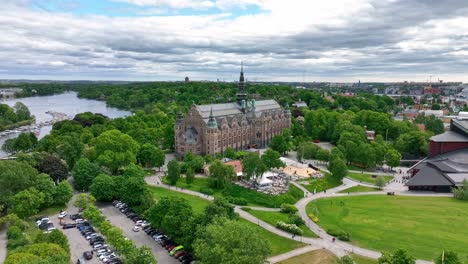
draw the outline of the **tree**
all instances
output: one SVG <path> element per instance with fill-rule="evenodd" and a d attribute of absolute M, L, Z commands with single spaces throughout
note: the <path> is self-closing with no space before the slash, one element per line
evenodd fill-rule
<path fill-rule="evenodd" d="M 102 172 L 99 166 L 95 163 L 93 163 L 86 158 L 80 158 L 76 163 L 72 170 L 73 182 L 76 189 L 82 191 L 87 191 L 93 180 L 97 176 Z"/>
<path fill-rule="evenodd" d="M 316 157 L 316 159 L 321 161 L 328 162 L 330 158 L 330 152 L 328 150 L 320 148 L 317 152 Z"/>
<path fill-rule="evenodd" d="M 171 160 L 168 164 L 168 174 L 167 178 L 169 182 L 171 185 L 175 185 L 180 177 L 180 168 L 179 163 L 175 160 Z"/>
<path fill-rule="evenodd" d="M 243 171 L 243 175 L 246 179 L 250 180 L 254 180 L 254 182 L 253 183 L 267 171 L 266 167 L 263 163 L 261 159 L 258 154 L 254 153 L 249 153 L 242 159 Z"/>
<path fill-rule="evenodd" d="M 209 186 L 216 189 L 222 189 L 229 185 L 232 179 L 234 179 L 236 175 L 232 166 L 223 164 L 220 160 L 217 160 L 210 166 L 209 171 Z"/>
<path fill-rule="evenodd" d="M 49 175 L 45 174 L 38 174 L 36 178 L 36 183 L 35 181 L 34 187 L 40 192 L 44 194 L 44 201 L 43 206 L 44 208 L 52 206 L 55 203 L 54 198 L 55 191 L 56 187 L 53 181 Z"/>
<path fill-rule="evenodd" d="M 120 198 L 126 203 L 131 206 L 136 206 L 140 205 L 145 202 L 146 195 L 148 191 L 146 188 L 146 183 L 143 177 L 130 177 L 124 179 L 123 185 L 123 189 L 119 189 Z M 113 178 L 118 178 L 117 176 Z"/>
<path fill-rule="evenodd" d="M 427 135 L 423 132 L 419 131 L 410 131 L 410 132 L 400 135 L 397 140 L 396 145 L 396 149 L 403 153 L 419 156 L 425 156 L 428 151 Z"/>
<path fill-rule="evenodd" d="M 38 173 L 36 169 L 23 162 L 20 162 L 7 160 L 5 161 L 0 161 L 0 204 L 6 204 L 13 195 L 21 191 L 34 186 Z"/>
<path fill-rule="evenodd" d="M 201 224 L 205 226 L 212 223 L 215 219 L 221 217 L 232 220 L 238 219 L 238 215 L 235 211 L 233 206 L 225 199 L 224 198 L 216 197 L 213 203 L 211 203 L 206 207 L 205 208 L 204 213 L 202 216 Z"/>
<path fill-rule="evenodd" d="M 91 195 L 86 193 L 82 193 L 77 195 L 73 204 L 76 207 L 85 210 L 89 205 L 93 205 L 96 201 L 96 199 Z"/>
<path fill-rule="evenodd" d="M 84 146 L 80 139 L 79 134 L 73 133 L 73 134 L 65 136 L 60 137 L 60 142 L 62 143 L 57 146 L 57 152 L 60 157 L 61 158 L 66 161 L 67 164 L 69 168 L 73 168 L 77 160 L 82 156 L 83 152 Z"/>
<path fill-rule="evenodd" d="M 40 172 L 45 173 L 52 177 L 55 183 L 56 182 L 60 181 L 67 178 L 68 174 L 68 168 L 67 166 L 61 159 L 49 154 L 44 154 L 46 155 L 41 158 L 41 160 L 39 164 L 39 170 Z"/>
<path fill-rule="evenodd" d="M 203 167 L 205 164 L 205 162 L 202 156 L 197 156 L 193 158 L 194 159 L 190 161 L 192 162 L 186 163 L 191 167 L 192 167 L 194 171 L 199 173 L 203 171 Z"/>
<path fill-rule="evenodd" d="M 17 118 L 18 121 L 28 120 L 32 118 L 31 114 L 28 108 L 25 104 L 21 102 L 17 102 L 14 106 L 15 111 Z"/>
<path fill-rule="evenodd" d="M 145 143 L 140 149 L 137 156 L 137 160 L 144 166 L 148 168 L 154 167 L 158 167 L 158 168 L 164 165 L 165 159 L 165 155 L 164 151 L 149 143 Z"/>
<path fill-rule="evenodd" d="M 223 153 L 225 158 L 230 158 L 228 159 L 234 160 L 236 158 L 236 154 L 233 148 L 229 147 L 225 149 L 224 153 Z"/>
<path fill-rule="evenodd" d="M 219 219 L 198 232 L 193 246 L 195 253 L 199 258 L 201 263 L 206 264 L 216 264 L 220 263 L 227 264 L 240 264 L 244 263 L 257 264 L 262 264 L 271 252 L 270 247 L 265 240 L 261 238 L 257 231 L 250 227 L 238 221 L 232 220 L 223 220 Z"/>
<path fill-rule="evenodd" d="M 387 165 L 391 167 L 391 168 L 396 167 L 400 165 L 400 161 L 402 157 L 400 153 L 396 150 L 392 148 L 390 148 L 387 150 L 386 157 L 386 161 Z"/>
<path fill-rule="evenodd" d="M 97 159 L 96 159 L 98 163 L 110 169 L 112 173 L 116 174 L 119 169 L 120 168 L 136 162 L 136 154 L 139 148 L 138 143 L 134 140 L 128 135 L 121 132 L 117 130 L 110 130 L 103 133 L 94 140 L 94 148 L 96 152 Z"/>
<path fill-rule="evenodd" d="M 123 176 L 127 178 L 132 177 L 138 177 L 142 178 L 145 176 L 145 172 L 143 170 L 140 166 L 134 164 L 130 164 L 130 165 L 126 167 L 124 171 Z"/>
<path fill-rule="evenodd" d="M 375 184 L 379 189 L 383 189 L 383 187 L 384 187 L 386 183 L 384 178 L 383 176 L 379 176 L 376 178 L 376 182 Z"/>
<path fill-rule="evenodd" d="M 17 249 L 11 254 L 9 254 L 4 264 L 13 264 L 22 263 L 26 264 L 41 263 L 45 263 L 68 264 L 70 261 L 70 255 L 63 248 L 56 244 L 50 243 L 35 243 Z"/>
<path fill-rule="evenodd" d="M 350 256 L 347 255 L 342 257 L 341 258 L 339 261 L 339 264 L 355 264 L 353 260 Z"/>
<path fill-rule="evenodd" d="M 60 231 L 56 229 L 51 232 L 47 234 L 43 233 L 39 234 L 35 239 L 34 243 L 49 243 L 58 245 L 61 247 L 68 253 L 70 252 L 70 249 L 67 237 Z"/>
<path fill-rule="evenodd" d="M 342 178 L 346 176 L 347 172 L 347 167 L 344 161 L 339 158 L 335 158 L 330 162 L 329 167 L 330 172 L 335 176 L 339 178 Z"/>
<path fill-rule="evenodd" d="M 186 179 L 186 183 L 189 185 L 193 182 L 194 178 L 194 172 L 191 166 L 189 166 L 186 172 L 185 179 Z"/>
<path fill-rule="evenodd" d="M 396 250 L 393 254 L 387 253 L 382 253 L 382 257 L 379 258 L 378 261 L 379 264 L 414 264 L 416 263 L 414 258 L 413 257 L 409 255 L 407 251 L 402 249 L 398 249 L 400 250 Z"/>
<path fill-rule="evenodd" d="M 129 263 L 138 264 L 155 264 L 157 263 L 153 254 L 151 250 L 148 246 L 143 246 L 141 247 L 136 249 L 131 252 L 133 253 L 128 256 L 127 255 L 127 260 Z"/>
<path fill-rule="evenodd" d="M 358 145 L 358 147 L 356 153 L 354 153 L 355 157 L 355 161 L 361 164 L 366 168 L 371 168 L 375 167 L 376 163 L 376 156 L 374 148 L 369 144 L 367 143 L 362 143 Z"/>
<path fill-rule="evenodd" d="M 278 168 L 285 167 L 284 161 L 283 163 L 280 158 L 281 156 L 279 152 L 269 149 L 267 149 L 262 156 L 261 159 L 265 165 L 267 169 L 268 170 L 274 168 Z"/>
<path fill-rule="evenodd" d="M 73 195 L 73 189 L 70 184 L 66 181 L 61 181 L 56 187 L 54 193 L 54 201 L 56 205 L 64 205 L 68 203 L 72 197 Z"/>
<path fill-rule="evenodd" d="M 90 189 L 91 194 L 99 201 L 107 202 L 111 201 L 115 198 L 117 197 L 118 190 L 117 192 L 116 187 L 113 177 L 110 176 L 105 174 L 100 174 L 93 180 L 91 185 L 89 189 Z"/>
<path fill-rule="evenodd" d="M 26 152 L 31 150 L 36 146 L 38 142 L 37 138 L 34 133 L 30 132 L 26 133 L 21 133 L 17 138 L 9 139 L 8 139 L 2 147 L 2 148 L 5 152 L 14 153 L 22 151 Z"/>
<path fill-rule="evenodd" d="M 11 212 L 15 213 L 19 217 L 23 219 L 38 213 L 40 208 L 44 201 L 44 194 L 39 191 L 33 187 L 19 192 L 13 196 L 10 203 L 11 205 Z"/>
<path fill-rule="evenodd" d="M 462 263 L 459 258 L 457 253 L 453 251 L 443 251 L 440 256 L 435 259 L 435 264 L 462 264 Z"/>
<path fill-rule="evenodd" d="M 289 145 L 287 139 L 282 135 L 277 135 L 273 137 L 269 145 L 270 148 L 278 152 L 282 155 L 284 155 L 289 149 Z"/>

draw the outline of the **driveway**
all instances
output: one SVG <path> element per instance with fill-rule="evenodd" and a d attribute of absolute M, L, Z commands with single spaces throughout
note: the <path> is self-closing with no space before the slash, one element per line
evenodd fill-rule
<path fill-rule="evenodd" d="M 100 205 L 99 207 L 111 224 L 122 229 L 124 235 L 133 241 L 138 248 L 144 245 L 148 246 L 152 251 L 158 263 L 171 264 L 177 264 L 181 262 L 169 256 L 168 252 L 143 231 L 137 232 L 131 231 L 134 225 L 133 221 L 129 219 L 116 208 L 111 205 Z"/>

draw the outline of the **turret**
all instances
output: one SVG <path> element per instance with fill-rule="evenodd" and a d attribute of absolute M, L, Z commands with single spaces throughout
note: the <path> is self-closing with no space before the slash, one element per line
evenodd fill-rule
<path fill-rule="evenodd" d="M 216 120 L 213 114 L 212 108 L 211 107 L 210 114 L 207 126 L 209 127 L 207 128 L 218 128 L 218 125 Z"/>
<path fill-rule="evenodd" d="M 241 62 L 241 70 L 239 80 L 239 86 L 237 96 L 237 101 L 240 106 L 242 102 L 242 100 L 247 100 L 247 95 L 245 91 L 245 83 L 243 69 L 243 62 Z"/>

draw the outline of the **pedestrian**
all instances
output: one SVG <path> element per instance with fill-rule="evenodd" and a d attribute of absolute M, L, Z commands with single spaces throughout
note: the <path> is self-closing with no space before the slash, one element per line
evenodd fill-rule
<path fill-rule="evenodd" d="M 334 236 L 332 239 L 333 244 L 335 242 L 336 238 Z"/>
<path fill-rule="evenodd" d="M 295 234 L 293 234 L 292 237 L 293 240 L 295 238 Z"/>

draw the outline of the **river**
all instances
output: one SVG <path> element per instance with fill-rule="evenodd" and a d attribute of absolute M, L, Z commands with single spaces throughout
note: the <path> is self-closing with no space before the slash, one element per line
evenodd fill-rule
<path fill-rule="evenodd" d="M 76 114 L 86 112 L 99 113 L 112 118 L 124 117 L 132 114 L 131 112 L 117 109 L 118 108 L 107 107 L 104 101 L 91 100 L 78 98 L 76 92 L 67 92 L 62 94 L 47 96 L 30 97 L 5 100 L 0 100 L 0 103 L 9 105 L 10 106 L 14 106 L 16 102 L 22 102 L 28 107 L 32 115 L 34 115 L 37 123 L 47 121 L 52 119 L 52 116 L 46 113 L 48 111 L 60 112 L 72 117 L 73 118 Z M 38 138 L 41 138 L 50 133 L 52 126 L 46 126 L 41 128 L 40 133 Z M 2 146 L 7 139 L 16 137 L 20 134 L 13 134 L 0 138 L 0 146 Z M 4 157 L 8 154 L 0 150 L 0 157 Z"/>

